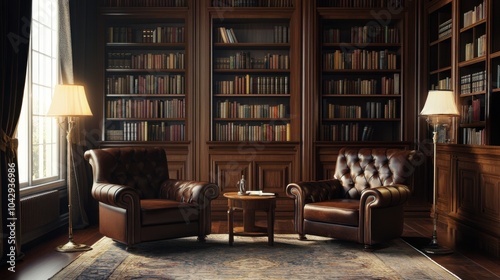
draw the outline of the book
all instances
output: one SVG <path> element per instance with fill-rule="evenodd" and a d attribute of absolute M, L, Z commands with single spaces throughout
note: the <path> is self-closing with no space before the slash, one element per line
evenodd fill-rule
<path fill-rule="evenodd" d="M 264 192 L 261 190 L 257 190 L 259 191 L 246 191 L 247 196 L 248 195 L 263 196 L 274 196 L 277 194 L 269 192 Z"/>

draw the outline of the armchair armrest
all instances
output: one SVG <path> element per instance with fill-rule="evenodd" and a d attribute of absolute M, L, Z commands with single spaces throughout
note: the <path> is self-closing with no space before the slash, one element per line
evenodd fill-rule
<path fill-rule="evenodd" d="M 198 204 L 200 219 L 200 233 L 207 234 L 211 233 L 211 201 L 219 196 L 220 191 L 218 185 L 208 182 L 184 180 L 180 180 L 168 179 L 161 186 L 159 196 L 163 199 L 169 199 L 179 201 L 179 202 L 194 203 Z M 182 214 L 186 216 L 193 214 L 199 214 L 187 211 Z"/>
<path fill-rule="evenodd" d="M 287 185 L 286 192 L 288 197 L 298 200 L 303 204 L 314 202 L 318 202 L 328 200 L 333 198 L 342 196 L 342 191 L 343 189 L 339 180 L 333 179 L 331 180 L 309 181 L 305 182 L 291 183 Z"/>
<path fill-rule="evenodd" d="M 411 193 L 410 189 L 406 185 L 398 184 L 394 184 L 392 185 L 382 186 L 374 188 L 366 189 L 362 192 L 360 200 L 360 207 L 364 207 L 368 203 L 370 208 L 380 208 L 396 206 L 403 204 L 407 201 Z"/>
<path fill-rule="evenodd" d="M 129 209 L 140 209 L 140 199 L 139 195 L 136 190 L 130 187 L 122 185 L 108 183 L 106 182 L 94 182 L 92 189 L 92 196 L 97 200 L 102 203 L 117 207 Z"/>
<path fill-rule="evenodd" d="M 163 199 L 169 199 L 181 202 L 192 203 L 196 203 L 203 206 L 219 196 L 219 188 L 216 184 L 202 181 L 182 180 L 168 179 L 161 185 L 160 190 L 159 197 Z"/>
<path fill-rule="evenodd" d="M 305 238 L 303 227 L 303 211 L 305 204 L 313 202 L 318 202 L 342 196 L 343 190 L 340 180 L 332 179 L 334 180 L 309 181 L 305 182 L 291 183 L 287 185 L 286 190 L 287 196 L 294 199 L 294 206 L 295 210 L 294 221 L 295 230 L 301 238 Z"/>

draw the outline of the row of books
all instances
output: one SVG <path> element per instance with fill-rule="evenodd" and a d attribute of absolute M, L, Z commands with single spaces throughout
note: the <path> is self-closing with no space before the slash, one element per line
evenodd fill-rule
<path fill-rule="evenodd" d="M 267 27 L 263 29 L 260 26 L 251 24 L 243 28 L 239 29 L 237 37 L 233 27 L 216 27 L 214 34 L 214 42 L 221 43 L 289 43 L 290 35 L 290 30 L 288 26 L 284 25 L 274 25 L 272 29 L 268 29 Z"/>
<path fill-rule="evenodd" d="M 185 94 L 185 79 L 183 75 L 124 75 L 122 76 L 111 76 L 106 78 L 106 94 Z"/>
<path fill-rule="evenodd" d="M 471 10 L 467 11 L 463 14 L 463 26 L 464 28 L 477 22 L 485 18 L 486 18 L 487 14 L 486 7 L 486 0 L 483 0 L 483 2 L 476 6 Z"/>
<path fill-rule="evenodd" d="M 290 69 L 290 60 L 289 55 L 283 54 L 267 54 L 261 58 L 257 58 L 251 57 L 251 52 L 237 52 L 236 54 L 228 57 L 216 57 L 215 59 L 214 68 L 217 69 Z"/>
<path fill-rule="evenodd" d="M 214 141 L 285 141 L 291 141 L 290 128 L 290 123 L 282 124 L 271 124 L 267 123 L 257 124 L 228 122 L 230 123 L 215 123 Z"/>
<path fill-rule="evenodd" d="M 465 61 L 478 57 L 482 56 L 486 54 L 486 43 L 487 45 L 486 39 L 486 35 L 484 34 L 477 38 L 475 42 L 467 43 L 465 44 L 464 57 L 464 61 Z"/>
<path fill-rule="evenodd" d="M 240 102 L 234 101 L 224 100 L 226 101 L 217 101 L 215 117 L 218 118 L 271 118 L 276 119 L 281 118 L 285 118 L 289 115 L 288 105 L 284 104 L 271 105 L 269 104 L 241 104 Z"/>
<path fill-rule="evenodd" d="M 321 139 L 324 141 L 369 141 L 373 139 L 373 126 L 367 125 L 363 126 L 362 130 L 360 130 L 361 125 L 358 123 L 349 123 L 347 124 L 336 124 L 322 125 L 321 135 Z"/>
<path fill-rule="evenodd" d="M 219 35 L 217 38 L 217 42 L 226 43 L 238 43 L 238 41 L 235 34 L 233 28 L 219 27 L 218 26 Z"/>
<path fill-rule="evenodd" d="M 462 131 L 462 139 L 463 143 L 461 144 L 476 145 L 485 145 L 485 139 L 486 141 L 485 135 L 485 131 L 484 129 L 472 128 L 463 128 Z"/>
<path fill-rule="evenodd" d="M 320 7 L 336 7 L 357 8 L 385 8 L 389 7 L 393 9 L 397 9 L 402 7 L 403 0 L 321 0 L 323 1 L 318 1 L 317 5 Z"/>
<path fill-rule="evenodd" d="M 185 65 L 185 54 L 180 52 L 174 53 L 141 53 L 137 54 L 120 52 L 109 52 L 107 61 L 108 65 L 108 69 L 184 69 Z"/>
<path fill-rule="evenodd" d="M 235 76 L 233 80 L 215 81 L 214 86 L 214 92 L 217 94 L 289 94 L 289 76 L 259 76 L 255 77 L 248 74 L 244 76 Z"/>
<path fill-rule="evenodd" d="M 452 32 L 452 20 L 451 18 L 447 20 L 440 24 L 439 23 L 438 30 L 438 38 L 442 38 L 448 36 L 450 36 Z"/>
<path fill-rule="evenodd" d="M 121 123 L 122 127 L 119 129 L 110 129 L 106 130 L 106 140 L 111 141 L 185 141 L 185 124 L 169 124 L 165 122 L 147 122 L 149 121 L 131 122 L 126 121 Z"/>
<path fill-rule="evenodd" d="M 324 30 L 324 37 L 323 39 L 325 43 L 351 43 L 355 44 L 360 43 L 391 43 L 389 44 L 399 43 L 400 39 L 399 30 L 397 27 L 393 27 L 377 25 L 368 25 L 366 26 L 354 26 L 349 29 L 343 32 L 350 31 L 349 37 L 339 29 L 331 28 Z"/>
<path fill-rule="evenodd" d="M 122 27 L 108 27 L 108 35 L 107 42 L 110 43 L 183 43 L 185 40 L 185 28 L 182 26 L 159 26 L 152 28 L 144 28 Z"/>
<path fill-rule="evenodd" d="M 452 84 L 452 81 L 450 77 L 446 77 L 438 81 L 437 85 L 435 84 L 431 84 L 430 89 L 434 90 L 441 89 L 451 89 Z"/>
<path fill-rule="evenodd" d="M 486 90 L 486 70 L 482 70 L 474 73 L 462 75 L 460 78 L 460 93 L 463 94 L 467 94 L 484 91 Z"/>
<path fill-rule="evenodd" d="M 339 49 L 332 53 L 325 53 L 323 56 L 323 64 L 325 70 L 340 70 L 344 69 L 365 70 L 382 70 L 386 69 L 395 70 L 397 69 L 397 54 L 387 50 L 375 51 L 370 51 L 357 49 L 357 50 L 344 52 Z"/>
<path fill-rule="evenodd" d="M 118 99 L 114 100 L 106 100 L 106 118 L 185 118 L 185 103 L 184 99 L 170 99 L 166 100 L 150 99 Z"/>
<path fill-rule="evenodd" d="M 212 0 L 212 7 L 293 7 L 293 0 Z"/>
<path fill-rule="evenodd" d="M 461 106 L 461 114 L 460 112 L 461 117 L 460 119 L 461 123 L 469 123 L 478 122 L 485 119 L 483 117 L 482 111 L 484 111 L 484 106 L 481 106 L 481 100 L 479 99 L 473 99 L 470 104 L 466 104 Z"/>
<path fill-rule="evenodd" d="M 385 118 L 383 119 L 396 118 L 397 116 L 397 107 L 398 99 L 389 99 L 385 104 L 381 102 L 366 102 L 365 107 L 364 114 L 362 106 L 356 105 L 339 105 L 328 103 L 326 109 L 325 114 L 325 118 L 331 119 L 338 118 L 350 118 L 354 119 L 367 118 L 378 119 Z"/>
<path fill-rule="evenodd" d="M 105 0 L 105 6 L 110 7 L 186 7 L 186 0 Z"/>
<path fill-rule="evenodd" d="M 344 79 L 338 80 L 323 80 L 323 94 L 359 94 L 368 95 L 375 94 L 392 95 L 396 95 L 400 94 L 400 73 L 396 73 L 391 77 L 381 77 L 380 80 L 373 79 L 369 79 L 363 80 L 359 78 L 355 80 Z"/>
<path fill-rule="evenodd" d="M 496 77 L 496 81 L 493 81 L 492 86 L 496 88 L 500 88 L 500 64 L 498 64 L 496 68 L 497 68 Z"/>

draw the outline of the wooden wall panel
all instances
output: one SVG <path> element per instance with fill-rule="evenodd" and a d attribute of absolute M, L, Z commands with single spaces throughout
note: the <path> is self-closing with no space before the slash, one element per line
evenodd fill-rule
<path fill-rule="evenodd" d="M 247 182 L 247 188 L 253 190 L 262 190 L 266 192 L 273 192 L 278 194 L 278 198 L 276 212 L 276 217 L 291 217 L 293 214 L 293 202 L 286 196 L 285 189 L 288 183 L 298 181 L 300 175 L 299 152 L 295 144 L 289 144 L 288 147 L 278 147 L 271 149 L 263 145 L 256 145 L 213 145 L 210 153 L 209 160 L 211 180 L 216 183 L 221 187 L 221 195 L 212 204 L 213 213 L 212 217 L 215 219 L 225 218 L 227 209 L 227 199 L 223 197 L 223 193 L 228 192 L 234 192 L 238 191 L 236 184 L 243 173 Z"/>
<path fill-rule="evenodd" d="M 452 184 L 450 179 L 451 177 L 451 171 L 450 167 L 451 163 L 451 156 L 448 154 L 443 154 L 438 157 L 436 161 L 437 161 L 437 186 L 439 186 L 437 189 L 437 200 L 438 210 L 441 211 L 450 212 L 452 209 L 452 203 L 451 205 L 452 197 L 452 190 L 451 186 Z M 432 177 L 431 179 L 431 185 L 432 183 Z M 432 164 L 432 161 L 429 163 Z"/>
<path fill-rule="evenodd" d="M 478 146 L 456 145 L 438 145 L 438 156 L 441 160 L 443 156 L 451 155 L 452 159 L 449 165 L 450 169 L 449 178 L 444 174 L 440 174 L 439 195 L 445 195 L 449 192 L 441 189 L 442 187 L 449 188 L 442 182 L 451 182 L 451 201 L 438 200 L 439 223 L 448 223 L 448 227 L 456 229 L 456 238 L 455 243 L 472 248 L 496 257 L 500 257 L 500 148 L 492 146 Z"/>
<path fill-rule="evenodd" d="M 482 214 L 489 219 L 496 221 L 497 224 L 500 224 L 500 176 L 497 174 L 481 174 L 480 187 L 481 185 L 481 210 Z"/>

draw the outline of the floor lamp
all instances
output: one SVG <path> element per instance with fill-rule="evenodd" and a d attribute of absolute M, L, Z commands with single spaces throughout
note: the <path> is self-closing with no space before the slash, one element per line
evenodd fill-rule
<path fill-rule="evenodd" d="M 68 207 L 69 221 L 68 230 L 69 240 L 66 244 L 58 246 L 56 249 L 61 252 L 71 252 L 86 251 L 92 248 L 84 244 L 77 244 L 73 242 L 72 207 L 72 191 L 73 187 L 70 178 L 71 166 L 73 162 L 73 158 L 71 142 L 72 131 L 76 122 L 76 118 L 86 116 L 92 116 L 92 114 L 85 95 L 84 87 L 80 85 L 56 85 L 54 95 L 49 109 L 47 115 L 52 116 L 63 117 L 67 119 L 67 128 L 66 132 L 67 146 L 67 177 Z"/>
<path fill-rule="evenodd" d="M 429 125 L 433 126 L 433 195 L 433 230 L 432 239 L 429 245 L 423 249 L 425 253 L 432 254 L 447 254 L 452 253 L 452 250 L 439 245 L 437 239 L 437 212 L 436 208 L 437 206 L 436 202 L 437 192 L 437 148 L 436 150 L 438 129 L 440 125 L 451 123 L 451 118 L 459 116 L 459 113 L 455 101 L 455 97 L 453 91 L 449 90 L 431 90 L 428 94 L 425 104 L 420 114 L 422 116 L 426 116 Z"/>

